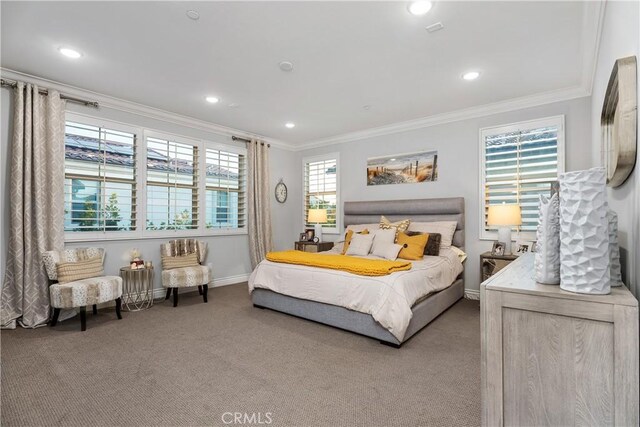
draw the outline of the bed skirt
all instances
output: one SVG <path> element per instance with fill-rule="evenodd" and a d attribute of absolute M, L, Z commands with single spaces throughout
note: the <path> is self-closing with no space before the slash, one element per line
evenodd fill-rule
<path fill-rule="evenodd" d="M 460 277 L 451 286 L 428 297 L 412 307 L 413 315 L 406 332 L 403 341 L 400 341 L 387 330 L 374 320 L 371 315 L 347 309 L 343 307 L 287 296 L 265 289 L 255 288 L 252 294 L 253 305 L 259 308 L 267 308 L 342 329 L 380 340 L 383 343 L 398 347 L 405 342 L 453 304 L 463 297 L 464 291 L 464 280 Z"/>

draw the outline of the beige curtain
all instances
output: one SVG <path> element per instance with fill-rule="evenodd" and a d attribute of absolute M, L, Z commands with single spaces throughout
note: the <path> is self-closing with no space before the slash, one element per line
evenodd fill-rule
<path fill-rule="evenodd" d="M 48 281 L 40 255 L 47 250 L 63 250 L 64 243 L 64 103 L 56 91 L 49 91 L 48 96 L 40 94 L 37 86 L 18 82 L 14 94 L 13 138 L 11 147 L 10 184 L 10 228 L 6 270 L 1 293 L 0 321 L 3 328 L 15 328 L 17 322 L 24 327 L 32 328 L 46 323 L 49 317 L 49 304 Z"/>
<path fill-rule="evenodd" d="M 248 224 L 250 258 L 253 268 L 264 259 L 267 252 L 272 251 L 272 235 L 270 211 L 269 156 L 269 145 L 255 140 L 252 140 L 248 145 Z"/>

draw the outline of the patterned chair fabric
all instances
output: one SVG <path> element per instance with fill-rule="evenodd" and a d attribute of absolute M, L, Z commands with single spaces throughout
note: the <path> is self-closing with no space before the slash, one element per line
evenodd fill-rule
<path fill-rule="evenodd" d="M 162 271 L 162 281 L 163 287 L 168 288 L 188 287 L 205 285 L 209 283 L 211 274 L 208 267 L 200 265 L 201 266 L 178 268 Z M 196 253 L 200 264 L 204 262 L 207 252 L 207 243 L 199 241 L 195 239 L 177 239 L 161 245 L 161 255 L 168 256 L 179 256 Z"/>
<path fill-rule="evenodd" d="M 123 285 L 122 278 L 117 276 L 105 276 L 93 278 L 85 279 L 63 284 L 55 284 L 50 286 L 51 307 L 65 309 L 89 306 L 111 301 L 121 297 L 123 290 Z"/>
<path fill-rule="evenodd" d="M 122 279 L 117 276 L 104 276 L 100 277 L 89 278 L 62 284 L 54 284 L 49 287 L 51 306 L 55 308 L 66 309 L 98 304 L 114 300 L 121 297 L 123 288 Z M 57 281 L 57 273 L 56 264 L 63 262 L 77 262 L 101 256 L 104 264 L 104 250 L 100 248 L 78 248 L 60 251 L 46 251 L 42 256 L 49 279 L 53 281 Z"/>

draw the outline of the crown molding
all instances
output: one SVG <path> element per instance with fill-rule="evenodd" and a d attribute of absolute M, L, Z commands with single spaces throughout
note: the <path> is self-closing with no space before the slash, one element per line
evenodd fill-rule
<path fill-rule="evenodd" d="M 73 86 L 21 72 L 5 68 L 0 68 L 0 74 L 3 78 L 22 81 L 58 91 L 67 95 L 80 98 L 87 98 L 92 101 L 97 101 L 100 107 L 112 109 L 183 126 L 198 130 L 210 132 L 229 137 L 233 135 L 249 139 L 254 138 L 259 139 L 276 147 L 288 150 L 295 150 L 297 147 L 287 142 L 244 131 L 160 109 L 133 102 Z"/>
<path fill-rule="evenodd" d="M 583 63 L 582 76 L 582 85 L 591 96 L 595 77 L 600 43 L 604 22 L 606 4 L 606 0 L 597 0 L 599 1 L 587 2 L 585 5 L 581 34 L 582 46 L 581 45 Z"/>
<path fill-rule="evenodd" d="M 492 115 L 517 110 L 589 96 L 591 94 L 582 86 L 577 86 L 564 89 L 542 93 L 524 97 L 507 100 L 430 116 L 418 119 L 386 125 L 365 130 L 348 133 L 328 138 L 308 142 L 296 148 L 297 151 L 354 141 L 363 139 L 409 131 L 454 122 Z"/>

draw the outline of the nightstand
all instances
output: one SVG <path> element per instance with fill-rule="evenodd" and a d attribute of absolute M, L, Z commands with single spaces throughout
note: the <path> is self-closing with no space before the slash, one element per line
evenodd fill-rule
<path fill-rule="evenodd" d="M 490 251 L 480 254 L 481 283 L 488 279 L 502 269 L 518 258 L 518 256 L 514 255 L 492 255 Z"/>
<path fill-rule="evenodd" d="M 333 248 L 334 244 L 333 242 L 322 242 L 318 243 L 312 242 L 299 241 L 294 243 L 294 249 L 306 252 L 320 252 L 327 251 Z"/>

